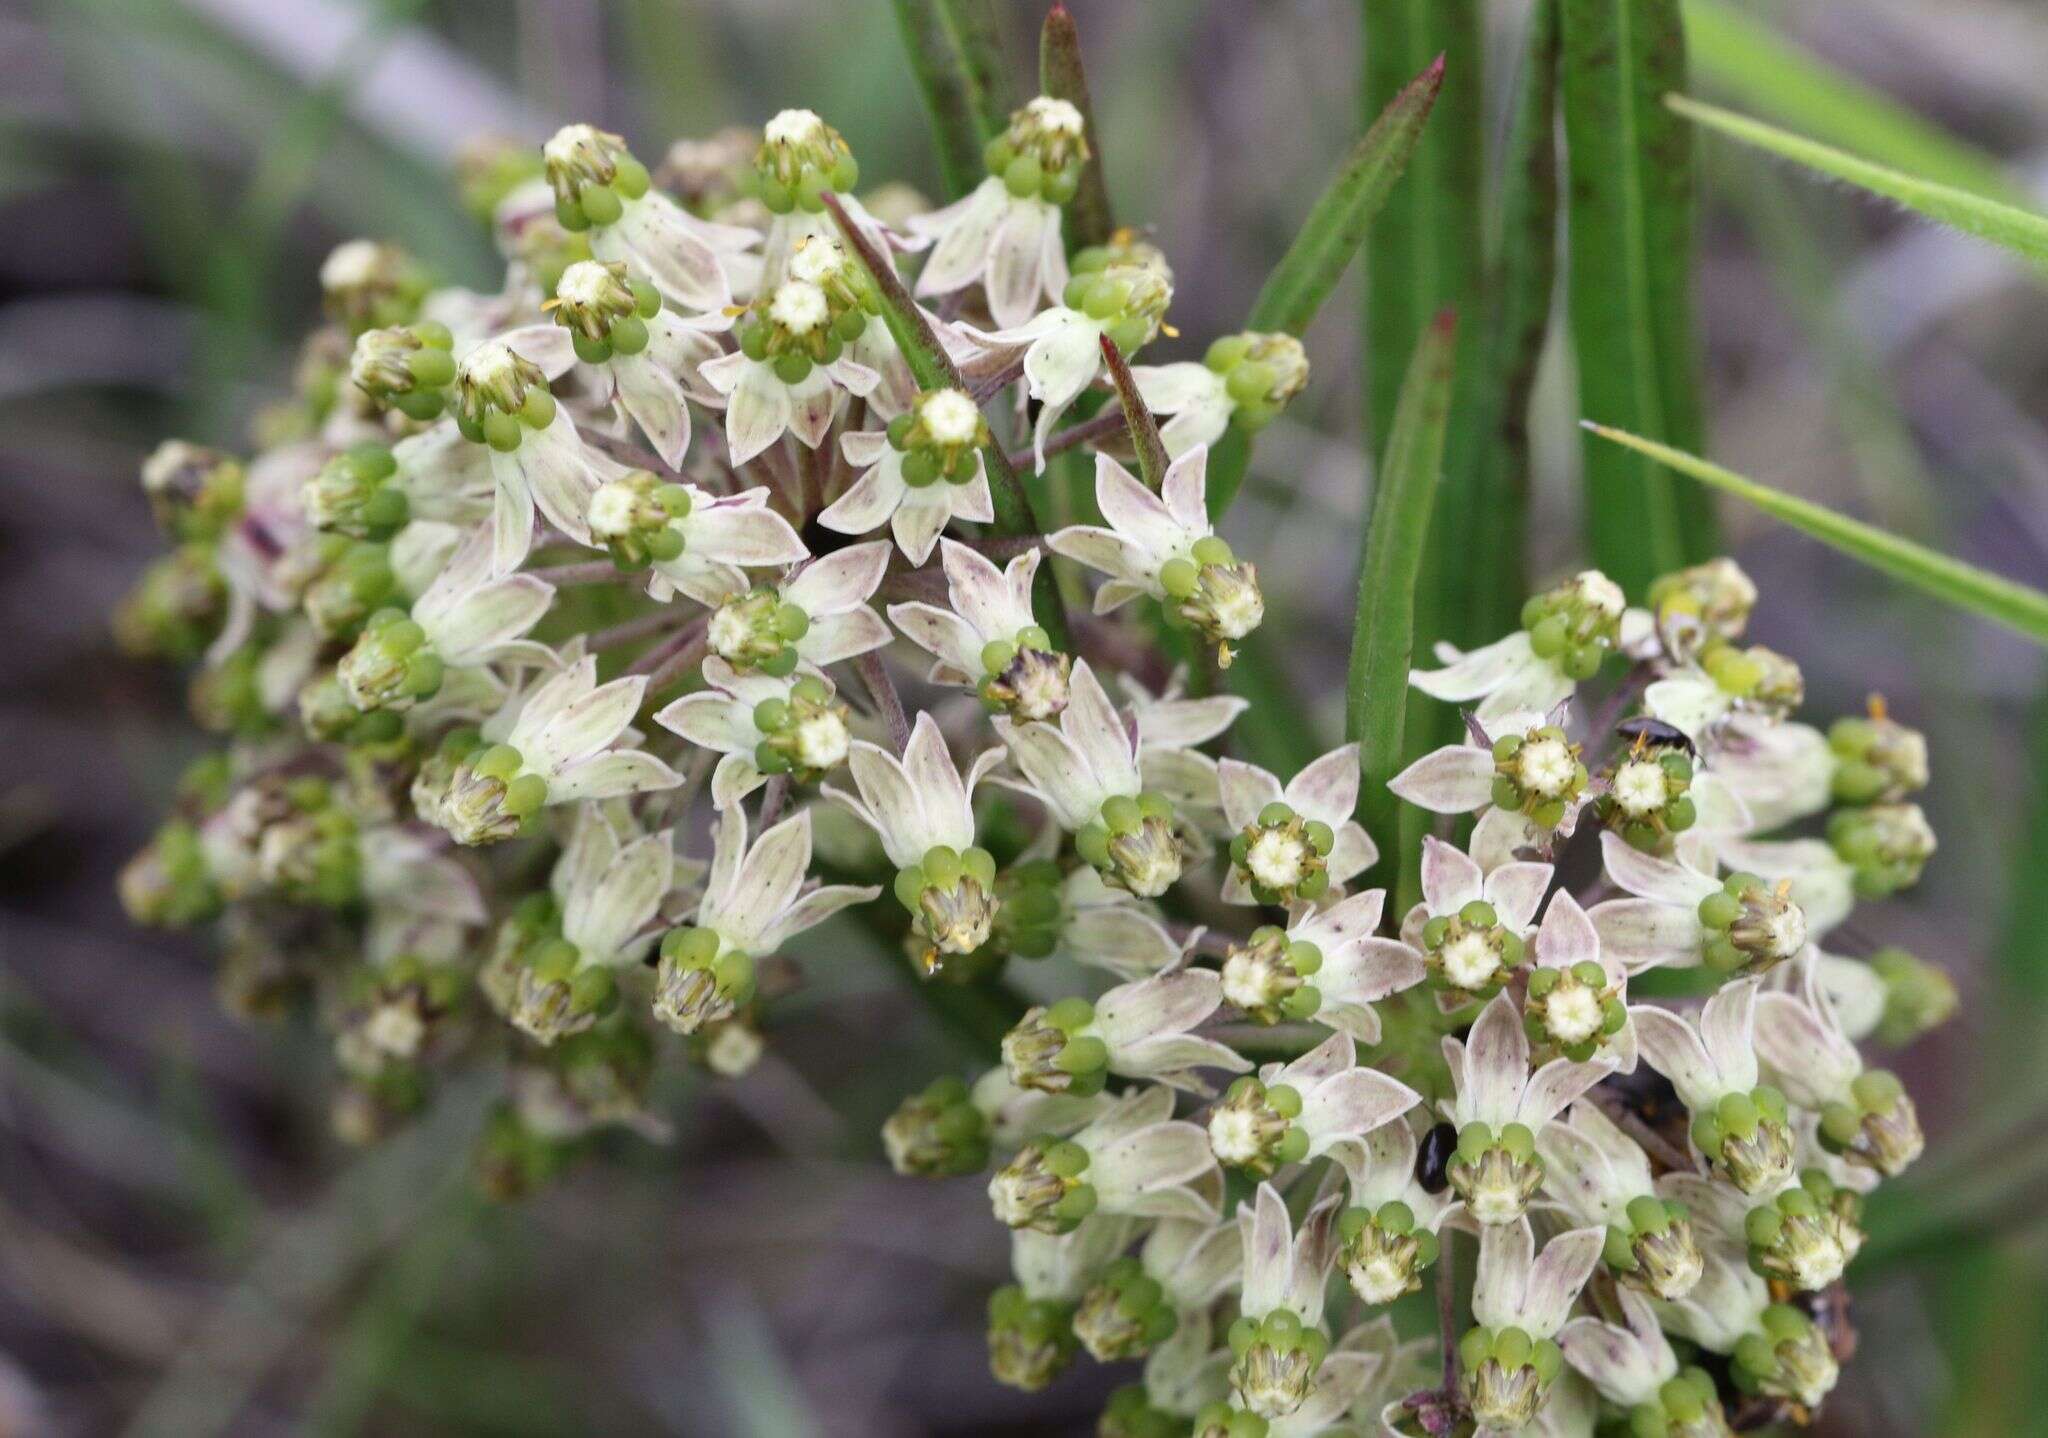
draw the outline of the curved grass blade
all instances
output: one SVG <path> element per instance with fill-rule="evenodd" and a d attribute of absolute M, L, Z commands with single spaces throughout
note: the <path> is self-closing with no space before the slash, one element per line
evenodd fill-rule
<path fill-rule="evenodd" d="M 2013 251 L 2038 263 L 2048 263 L 2048 216 L 1883 165 L 1738 114 L 1675 94 L 1665 97 L 1668 108 L 1680 116 L 1742 142 L 1897 203 L 1920 216 Z"/>
<path fill-rule="evenodd" d="M 1584 420 L 1588 433 L 1626 448 L 1721 491 L 1735 495 L 1782 522 L 1835 549 L 1952 606 L 1994 621 L 2048 648 L 2048 593 L 2007 579 L 1807 501 L 1770 488 L 1696 456 L 1619 429 Z"/>
<path fill-rule="evenodd" d="M 1691 70 L 1697 82 L 1809 137 L 1853 151 L 1881 155 L 1902 170 L 2008 203 L 2025 204 L 2025 192 L 2010 179 L 1995 158 L 1931 124 L 1887 96 L 1803 50 L 1722 0 L 1684 0 L 1683 9 Z"/>
<path fill-rule="evenodd" d="M 1440 53 L 1425 69 L 1402 87 L 1351 150 L 1333 179 L 1315 203 L 1297 235 L 1264 284 L 1248 317 L 1247 328 L 1302 335 L 1342 276 L 1416 150 L 1444 83 L 1445 59 Z"/>
<path fill-rule="evenodd" d="M 1525 548 L 1530 446 L 1528 408 L 1549 326 L 1556 272 L 1559 162 L 1555 123 L 1561 38 L 1558 0 L 1535 0 L 1527 22 L 1518 95 L 1503 158 L 1498 198 L 1499 233 L 1488 259 L 1486 321 L 1471 428 L 1478 440 L 1471 509 L 1458 523 L 1476 561 L 1463 567 L 1463 596 L 1456 606 L 1480 635 L 1512 630 L 1528 588 Z"/>
<path fill-rule="evenodd" d="M 958 56 L 968 104 L 978 124 L 980 139 L 984 142 L 1003 130 L 1015 105 L 1010 70 L 1004 59 L 1000 33 L 991 0 L 933 0 Z"/>
<path fill-rule="evenodd" d="M 1078 29 L 1065 3 L 1056 3 L 1048 13 L 1040 35 L 1040 93 L 1072 103 L 1081 113 L 1090 157 L 1082 169 L 1077 191 L 1065 209 L 1066 240 L 1069 251 L 1106 242 L 1114 228 L 1100 136 L 1085 73 Z"/>
<path fill-rule="evenodd" d="M 1688 448 L 1699 448 L 1701 429 L 1692 315 L 1693 155 L 1691 139 L 1659 99 L 1684 85 L 1685 55 L 1677 0 L 1563 0 L 1562 96 L 1570 166 L 1571 311 L 1582 412 L 1605 415 L 1628 428 Z M 1590 547 L 1595 564 L 1636 596 L 1655 575 L 1708 556 L 1713 549 L 1711 506 L 1697 493 L 1685 494 L 1641 457 L 1587 442 L 1584 455 Z"/>
<path fill-rule="evenodd" d="M 1410 855 L 1419 863 L 1420 843 L 1404 846 L 1400 830 L 1401 806 L 1386 785 L 1406 763 L 1405 731 L 1409 703 L 1408 680 L 1416 637 L 1419 579 L 1444 457 L 1454 381 L 1457 317 L 1446 309 L 1431 322 L 1416 345 L 1375 482 L 1376 493 L 1363 540 L 1355 627 L 1347 679 L 1346 735 L 1360 744 L 1362 820 L 1385 856 Z"/>
<path fill-rule="evenodd" d="M 822 197 L 849 250 L 858 258 L 881 299 L 883 318 L 921 389 L 966 388 L 889 259 L 875 251 L 859 228 L 850 222 L 837 196 L 829 193 Z M 992 442 L 982 450 L 998 533 L 1028 537 L 1040 533 L 1029 496 L 998 443 Z M 1033 586 L 1034 613 L 1056 645 L 1063 648 L 1069 643 L 1065 615 L 1048 565 L 1041 566 Z"/>
<path fill-rule="evenodd" d="M 985 173 L 982 161 L 983 141 L 958 51 L 939 11 L 938 0 L 894 0 L 893 6 L 906 54 L 918 86 L 932 128 L 941 178 L 950 199 L 958 199 L 974 189 Z"/>

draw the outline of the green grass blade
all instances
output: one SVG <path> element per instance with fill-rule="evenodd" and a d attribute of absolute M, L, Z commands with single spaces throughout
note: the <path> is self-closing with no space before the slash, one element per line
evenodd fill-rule
<path fill-rule="evenodd" d="M 966 388 L 888 257 L 877 253 L 857 226 L 850 223 L 836 195 L 826 194 L 824 201 L 850 251 L 859 259 L 881 299 L 883 318 L 921 389 Z M 1029 496 L 998 442 L 992 442 L 982 450 L 998 533 L 1031 536 L 1040 532 Z M 1034 609 L 1039 622 L 1059 648 L 1069 643 L 1065 616 L 1049 565 L 1041 565 L 1034 586 Z"/>
<path fill-rule="evenodd" d="M 968 104 L 976 119 L 983 142 L 1002 131 L 1017 103 L 1010 67 L 1005 63 L 1000 30 L 991 0 L 934 0 L 959 58 Z"/>
<path fill-rule="evenodd" d="M 1346 735 L 1359 743 L 1362 774 L 1360 817 L 1386 857 L 1404 853 L 1399 836 L 1400 805 L 1385 785 L 1406 763 L 1405 729 L 1409 704 L 1408 678 L 1415 645 L 1420 572 L 1444 458 L 1454 379 L 1456 319 L 1446 310 L 1433 320 L 1418 340 L 1375 480 L 1375 496 L 1363 540 L 1355 627 L 1347 680 Z"/>
<path fill-rule="evenodd" d="M 2024 191 L 2011 181 L 1996 159 L 1931 124 L 1887 96 L 1797 47 L 1723 0 L 1684 0 L 1683 11 L 1693 79 L 1700 85 L 1811 138 L 1857 152 L 1880 155 L 1902 170 L 2009 203 L 2025 204 Z"/>
<path fill-rule="evenodd" d="M 1041 32 L 1040 55 L 1040 93 L 1072 103 L 1081 112 L 1090 158 L 1083 167 L 1077 191 L 1065 210 L 1066 241 L 1070 250 L 1106 242 L 1114 227 L 1100 135 L 1085 74 L 1078 30 L 1065 3 L 1056 3 L 1048 13 Z"/>
<path fill-rule="evenodd" d="M 1693 247 L 1693 149 L 1690 137 L 1659 101 L 1685 82 L 1684 42 L 1676 0 L 1564 0 L 1561 86 L 1570 166 L 1571 313 L 1583 411 L 1685 448 L 1699 448 L 1702 428 L 1697 387 L 1690 272 Z M 1657 575 L 1712 552 L 1711 507 L 1699 493 L 1686 494 L 1641 457 L 1587 441 L 1584 455 L 1590 549 L 1595 563 L 1635 596 Z"/>
<path fill-rule="evenodd" d="M 1477 632 L 1490 635 L 1514 628 L 1528 590 L 1525 549 L 1530 447 L 1528 408 L 1549 326 L 1556 272 L 1559 162 L 1555 125 L 1560 47 L 1559 0 L 1535 0 L 1527 23 L 1518 93 L 1500 170 L 1498 235 L 1489 253 L 1486 330 L 1482 338 L 1481 369 L 1471 426 L 1478 439 L 1472 509 L 1462 522 L 1465 538 L 1480 561 L 1466 567 L 1463 606 Z"/>
<path fill-rule="evenodd" d="M 1922 217 L 2008 249 L 2038 263 L 2048 263 L 2048 216 L 1880 164 L 1759 121 L 1675 94 L 1666 98 L 1667 108 L 1688 120 L 1787 160 L 1895 202 Z"/>
<path fill-rule="evenodd" d="M 1587 432 L 1749 503 L 1774 518 L 1835 549 L 1956 608 L 1990 619 L 2048 648 L 2048 593 L 2017 583 L 1807 501 L 1765 486 L 1696 456 L 1624 431 L 1585 421 Z"/>
<path fill-rule="evenodd" d="M 1248 319 L 1247 328 L 1302 335 L 1340 279 L 1415 153 L 1444 82 L 1444 60 L 1441 55 L 1401 88 L 1350 151 L 1334 178 L 1316 201 L 1299 232 L 1262 287 Z"/>
<path fill-rule="evenodd" d="M 972 190 L 986 174 L 982 160 L 983 139 L 958 50 L 941 15 L 938 0 L 893 0 L 899 32 L 932 129 L 941 178 L 950 199 L 958 199 Z"/>

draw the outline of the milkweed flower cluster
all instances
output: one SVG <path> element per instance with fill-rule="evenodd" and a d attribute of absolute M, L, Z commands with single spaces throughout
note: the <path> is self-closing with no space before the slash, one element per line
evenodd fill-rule
<path fill-rule="evenodd" d="M 894 230 L 849 194 L 861 172 L 842 135 L 808 110 L 644 164 L 621 138 L 580 124 L 481 172 L 508 274 L 493 294 L 440 287 L 395 246 L 351 241 L 323 266 L 322 355 L 248 457 L 171 442 L 143 467 L 145 493 L 174 548 L 122 606 L 117 633 L 134 650 L 194 664 L 193 710 L 227 745 L 188 774 L 168 822 L 120 880 L 138 922 L 222 927 L 222 993 L 251 1013 L 308 999 L 334 1033 L 340 1131 L 365 1141 L 407 1120 L 452 1066 L 502 1058 L 506 1096 L 476 1158 L 494 1192 L 521 1193 L 607 1125 L 662 1137 L 648 1082 L 670 1060 L 738 1080 L 776 1034 L 778 998 L 847 946 L 813 939 L 821 924 L 863 924 L 931 982 L 978 984 L 1015 1019 L 980 1074 L 915 1075 L 880 1144 L 899 1173 L 976 1185 L 1010 1238 L 1013 1274 L 988 1303 L 993 1376 L 1035 1390 L 1078 1359 L 1130 1365 L 1102 1433 L 1241 1438 L 1373 1433 L 1720 1434 L 1757 1413 L 1810 1415 L 1834 1384 L 1842 1339 L 1831 1294 L 1860 1244 L 1862 1199 L 1921 1152 L 1914 1101 L 1857 1044 L 1908 1041 L 1954 1006 L 1940 971 L 1902 952 L 1831 947 L 1853 905 L 1909 888 L 1936 847 L 1914 797 L 1929 777 L 1925 742 L 1880 705 L 1822 730 L 1801 723 L 1797 665 L 1743 638 L 1757 590 L 1726 560 L 1665 576 L 1637 608 L 1601 573 L 1579 572 L 1530 597 L 1514 633 L 1413 674 L 1418 692 L 1467 709 L 1461 741 L 1416 758 L 1390 789 L 1442 820 L 1414 853 L 1362 828 L 1357 745 L 1278 774 L 1229 752 L 1242 701 L 1208 692 L 1234 647 L 1262 643 L 1263 592 L 1211 517 L 1210 444 L 1269 422 L 1310 379 L 1297 337 L 1249 333 L 1217 339 L 1202 362 L 1136 367 L 1132 381 L 1170 464 L 1148 476 L 1094 455 L 1095 522 L 1036 534 L 1017 469 L 1077 445 L 1056 438 L 1111 383 L 1104 366 L 1165 334 L 1174 276 L 1164 251 L 1125 232 L 1069 254 L 1062 225 L 1092 146 L 1074 105 L 1040 96 L 990 142 L 979 188 Z M 1469 1331 L 1399 1338 L 1389 1309 L 1427 1284 L 1454 1242 L 1473 1254 Z M 1192 631 L 1202 668 L 1175 677 L 1154 651 L 1162 627 Z M 1061 602 L 1094 581 L 1093 618 Z"/>

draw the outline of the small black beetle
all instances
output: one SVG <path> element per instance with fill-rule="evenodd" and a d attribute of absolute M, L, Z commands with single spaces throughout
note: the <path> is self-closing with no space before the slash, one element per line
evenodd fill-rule
<path fill-rule="evenodd" d="M 1449 1183 L 1447 1165 L 1456 1148 L 1458 1131 L 1450 1122 L 1439 1122 L 1425 1134 L 1419 1146 L 1415 1169 L 1416 1180 L 1424 1191 L 1433 1194 L 1444 1192 Z"/>
<path fill-rule="evenodd" d="M 1684 731 L 1666 722 L 1645 716 L 1626 719 L 1616 726 L 1616 732 L 1627 741 L 1647 747 L 1676 748 L 1696 758 L 1697 751 L 1693 741 Z"/>

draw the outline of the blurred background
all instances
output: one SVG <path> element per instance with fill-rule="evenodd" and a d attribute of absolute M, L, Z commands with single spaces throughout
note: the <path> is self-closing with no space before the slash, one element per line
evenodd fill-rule
<path fill-rule="evenodd" d="M 454 1084 L 422 1123 L 360 1153 L 330 1136 L 331 1055 L 308 1028 L 246 1028 L 219 1012 L 204 944 L 128 929 L 111 886 L 202 741 L 184 718 L 179 677 L 115 654 L 105 614 L 158 545 L 135 477 L 140 458 L 167 433 L 236 448 L 255 409 L 287 387 L 296 341 L 317 316 L 316 266 L 334 242 L 363 234 L 400 241 L 452 283 L 495 283 L 488 237 L 453 199 L 448 170 L 463 141 L 490 132 L 538 140 L 569 119 L 620 130 L 650 159 L 671 139 L 808 105 L 846 133 L 868 177 L 937 188 L 923 115 L 884 0 L 0 0 L 0 1435 L 141 1433 L 873 1435 L 1086 1433 L 1114 1377 L 1084 1363 L 1036 1398 L 995 1389 L 984 1371 L 981 1303 L 1008 1263 L 977 1182 L 900 1182 L 880 1159 L 877 1126 L 902 1093 L 970 1052 L 901 982 L 901 960 L 845 929 L 815 947 L 767 1061 L 743 1083 L 717 1086 L 674 1065 L 656 1099 L 678 1130 L 666 1148 L 623 1135 L 523 1206 L 493 1207 L 474 1195 L 465 1159 L 490 1093 Z M 1929 1156 L 1874 1206 L 1871 1245 L 1852 1273 L 1862 1345 L 1820 1427 L 1832 1435 L 2048 1433 L 2048 1031 L 2048 718 L 2039 653 L 1731 508 L 1730 547 L 1764 589 L 1753 634 L 1806 666 L 1811 715 L 1858 711 L 1872 690 L 1931 737 L 1937 779 L 1925 800 L 1943 846 L 1923 885 L 1860 941 L 1901 944 L 1947 967 L 1965 994 L 1961 1016 L 1897 1061 L 1927 1119 Z M 1698 281 L 1715 459 L 2037 585 L 2048 579 L 2048 285 L 2018 262 L 1707 141 Z M 1077 0 L 1119 217 L 1152 227 L 1178 270 L 1179 352 L 1230 330 L 1359 125 L 1357 7 L 1330 0 Z M 1354 277 L 1309 337 L 1316 381 L 1261 444 L 1231 538 L 1266 569 L 1289 669 L 1324 744 L 1336 742 L 1357 529 L 1366 504 Z M 2048 197 L 2048 13 L 2034 0 L 1788 0 L 1746 8 L 1804 51 L 1980 151 L 1986 174 Z M 1578 443 L 1568 355 L 1549 353 L 1537 384 L 1532 569 L 1542 579 L 1578 558 Z M 1512 69 L 1522 5 L 1494 4 L 1496 72 Z M 1000 5 L 1019 62 L 1033 54 L 1039 4 Z M 1743 100 L 1739 76 L 1700 75 L 1694 88 Z"/>

